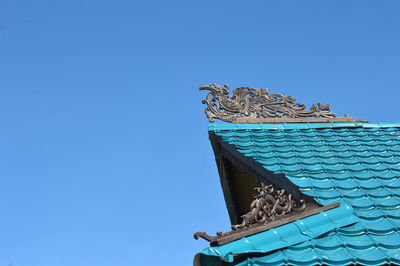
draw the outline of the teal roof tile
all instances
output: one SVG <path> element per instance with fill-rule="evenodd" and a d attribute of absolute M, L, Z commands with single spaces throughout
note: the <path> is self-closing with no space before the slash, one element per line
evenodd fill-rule
<path fill-rule="evenodd" d="M 344 246 L 349 248 L 356 249 L 360 250 L 367 249 L 374 246 L 375 244 L 374 240 L 369 237 L 369 236 L 365 234 L 360 234 L 362 235 L 350 236 L 340 236 L 342 242 Z"/>
<path fill-rule="evenodd" d="M 325 254 L 321 256 L 322 258 L 322 262 L 323 264 L 332 265 L 347 265 L 353 262 L 354 257 L 348 253 L 345 249 L 341 248 L 336 248 L 338 249 L 330 250 L 325 250 L 321 253 Z"/>
<path fill-rule="evenodd" d="M 331 234 L 331 235 L 326 236 L 315 239 L 312 241 L 315 243 L 315 247 L 322 250 L 332 250 L 336 249 L 342 245 L 343 243 L 340 238 L 338 238 L 335 234 Z"/>
<path fill-rule="evenodd" d="M 367 194 L 368 193 L 361 188 L 356 188 L 358 187 L 348 190 L 341 190 L 341 194 L 347 199 L 355 199 L 363 197 L 365 197 Z"/>
<path fill-rule="evenodd" d="M 396 232 L 397 229 L 395 225 L 389 220 L 391 218 L 379 218 L 381 219 L 373 220 L 360 220 L 361 225 L 362 224 L 366 231 L 370 232 L 369 233 L 381 235 L 382 234 L 389 234 L 395 232 Z"/>
<path fill-rule="evenodd" d="M 340 238 L 340 235 L 351 235 L 353 236 L 362 234 L 366 233 L 365 227 L 361 224 L 360 223 L 356 223 L 356 224 L 350 226 L 344 227 L 339 228 L 337 231 L 339 234 L 336 236 Z"/>
<path fill-rule="evenodd" d="M 385 217 L 387 214 L 386 212 L 380 209 L 374 209 L 368 211 L 360 212 L 357 214 L 359 218 L 363 219 L 364 220 L 374 221 Z"/>
<path fill-rule="evenodd" d="M 371 238 L 375 241 L 373 242 L 379 243 L 379 246 L 384 248 L 387 249 L 400 249 L 400 233 L 398 232 L 395 233 L 387 235 L 371 235 Z"/>
<path fill-rule="evenodd" d="M 308 249 L 300 250 L 296 250 L 296 251 L 288 249 L 284 250 L 284 254 L 289 258 L 288 262 L 290 263 L 288 264 L 305 265 L 312 265 L 317 263 L 321 261 L 320 257 L 319 256 L 313 248 L 306 248 Z"/>
<path fill-rule="evenodd" d="M 396 264 L 400 264 L 400 252 L 399 254 L 398 249 L 394 249 L 381 247 L 380 250 L 385 253 L 388 258 L 389 258 L 389 262 L 388 263 Z"/>
<path fill-rule="evenodd" d="M 373 209 L 375 205 L 375 201 L 365 196 L 366 197 L 354 198 L 350 199 L 346 198 L 346 202 L 347 202 L 352 205 L 355 209 L 366 210 Z"/>
<path fill-rule="evenodd" d="M 356 249 L 348 248 L 349 252 L 355 257 L 356 257 L 356 262 L 360 264 L 371 265 L 376 265 L 389 262 L 389 258 L 387 256 L 383 251 L 378 248 L 374 247 L 369 247 L 371 248 L 359 250 L 361 249 Z"/>
<path fill-rule="evenodd" d="M 278 265 L 286 265 L 287 263 L 287 256 L 281 251 L 277 251 L 269 256 L 268 258 L 264 257 L 250 258 L 247 260 L 237 264 L 235 265 L 245 266 L 249 266 L 249 265 L 253 266 L 257 266 Z"/>
<path fill-rule="evenodd" d="M 386 216 L 392 218 L 396 219 L 400 219 L 400 208 L 396 208 L 396 209 L 389 210 L 385 210 L 385 212 Z"/>

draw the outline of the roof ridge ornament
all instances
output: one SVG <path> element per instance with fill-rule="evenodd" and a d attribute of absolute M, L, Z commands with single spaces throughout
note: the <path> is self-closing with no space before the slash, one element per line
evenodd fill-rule
<path fill-rule="evenodd" d="M 319 103 L 313 104 L 309 110 L 305 110 L 306 105 L 302 103 L 297 103 L 295 98 L 280 94 L 270 94 L 267 89 L 259 89 L 247 87 L 242 87 L 234 89 L 231 96 L 229 98 L 229 88 L 226 84 L 222 87 L 215 84 L 200 86 L 199 90 L 208 90 L 210 91 L 202 103 L 207 105 L 205 112 L 210 122 L 214 122 L 214 119 L 219 119 L 223 121 L 234 123 L 263 123 L 302 122 L 356 122 L 357 120 L 347 115 L 343 117 L 337 118 L 335 114 L 330 110 L 329 104 L 321 104 Z"/>

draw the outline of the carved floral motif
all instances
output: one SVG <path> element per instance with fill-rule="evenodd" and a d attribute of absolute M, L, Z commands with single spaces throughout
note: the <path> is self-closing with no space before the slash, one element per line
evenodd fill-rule
<path fill-rule="evenodd" d="M 288 217 L 294 218 L 295 213 L 303 212 L 306 208 L 306 202 L 302 199 L 297 202 L 292 199 L 292 194 L 286 194 L 284 189 L 277 190 L 271 185 L 265 185 L 261 182 L 261 186 L 255 188 L 256 192 L 253 200 L 250 206 L 251 210 L 247 213 L 241 216 L 242 219 L 242 223 L 237 225 L 232 225 L 232 231 L 224 233 L 220 231 L 217 232 L 216 236 L 211 236 L 204 232 L 196 232 L 194 235 L 195 239 L 202 238 L 213 243 L 226 243 L 240 238 L 241 237 L 265 230 L 269 226 L 276 226 L 275 222 L 283 224 L 291 221 Z"/>
<path fill-rule="evenodd" d="M 200 90 L 209 90 L 210 92 L 202 103 L 207 105 L 205 112 L 210 122 L 214 122 L 214 119 L 219 119 L 228 122 L 236 122 L 242 118 L 256 119 L 269 118 L 291 118 L 318 118 L 335 119 L 336 115 L 332 113 L 328 104 L 322 104 L 318 103 L 311 106 L 310 110 L 305 110 L 305 104 L 297 103 L 295 98 L 280 94 L 269 94 L 268 89 L 258 89 L 246 87 L 242 87 L 234 89 L 232 94 L 229 99 L 229 89 L 226 84 L 222 87 L 215 84 L 202 86 L 201 85 Z M 346 115 L 344 119 L 354 119 Z"/>
<path fill-rule="evenodd" d="M 281 216 L 292 213 L 302 211 L 305 209 L 306 205 L 303 199 L 298 202 L 294 201 L 291 194 L 287 195 L 283 189 L 279 190 L 275 190 L 272 185 L 265 186 L 262 182 L 261 187 L 255 188 L 256 192 L 253 200 L 250 206 L 251 210 L 247 213 L 241 216 L 242 220 L 242 223 L 237 225 L 233 225 L 231 229 L 236 230 L 251 226 L 254 224 L 264 224 L 275 221 L 277 219 Z"/>

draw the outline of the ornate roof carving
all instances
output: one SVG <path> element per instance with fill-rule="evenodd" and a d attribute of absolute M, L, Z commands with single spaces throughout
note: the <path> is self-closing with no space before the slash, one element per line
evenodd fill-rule
<path fill-rule="evenodd" d="M 201 85 L 200 90 L 209 90 L 209 93 L 202 103 L 207 105 L 205 112 L 210 122 L 214 122 L 214 119 L 219 119 L 227 122 L 238 123 L 252 123 L 291 122 L 352 122 L 356 121 L 354 118 L 347 116 L 339 118 L 330 110 L 329 104 L 321 104 L 319 103 L 313 104 L 309 110 L 305 110 L 305 104 L 297 103 L 295 98 L 280 94 L 270 94 L 267 89 L 258 89 L 246 87 L 242 87 L 234 89 L 232 94 L 229 98 L 229 89 L 226 84 L 222 87 L 215 84 L 202 86 Z"/>
<path fill-rule="evenodd" d="M 337 203 L 321 207 L 319 205 L 312 203 L 306 205 L 306 202 L 302 199 L 299 201 L 292 200 L 291 194 L 287 194 L 284 189 L 277 190 L 271 185 L 266 185 L 261 182 L 261 186 L 255 188 L 256 193 L 250 207 L 250 211 L 242 216 L 242 223 L 237 225 L 232 225 L 232 231 L 224 233 L 222 231 L 218 231 L 215 236 L 210 236 L 204 232 L 196 232 L 194 235 L 195 239 L 202 238 L 208 241 L 210 241 L 212 246 L 217 246 L 228 243 L 246 236 L 248 236 L 265 231 L 272 228 L 286 224 L 305 217 L 313 215 L 325 210 L 337 207 L 341 204 Z"/>
<path fill-rule="evenodd" d="M 246 228 L 251 226 L 255 224 L 265 224 L 274 221 L 284 215 L 302 211 L 306 208 L 306 204 L 303 199 L 299 202 L 295 202 L 292 198 L 291 194 L 287 195 L 284 189 L 278 190 L 274 189 L 273 185 L 264 185 L 264 183 L 261 183 L 261 187 L 255 187 L 256 192 L 253 200 L 250 206 L 250 211 L 247 213 L 241 216 L 242 220 L 242 223 L 237 225 L 232 225 L 232 229 L 235 230 Z"/>

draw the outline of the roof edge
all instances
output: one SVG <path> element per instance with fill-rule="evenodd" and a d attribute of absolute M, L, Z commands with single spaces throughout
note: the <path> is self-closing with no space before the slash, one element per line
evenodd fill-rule
<path fill-rule="evenodd" d="M 400 123 L 375 123 L 353 122 L 330 122 L 326 123 L 261 123 L 245 124 L 239 123 L 231 124 L 225 123 L 221 124 L 217 123 L 210 123 L 208 127 L 208 131 L 233 130 L 282 130 L 305 129 L 330 128 L 354 128 L 358 127 L 367 128 L 391 128 L 393 127 L 400 128 Z"/>
<path fill-rule="evenodd" d="M 314 215 L 307 217 L 298 220 L 248 237 L 244 237 L 238 240 L 216 247 L 207 247 L 200 253 L 209 259 L 213 258 L 218 258 L 222 261 L 234 262 L 236 255 L 243 254 L 266 253 L 298 244 L 303 242 L 320 236 L 332 230 L 351 225 L 358 222 L 358 218 L 354 213 L 353 207 L 342 201 L 340 207 L 324 211 Z M 207 265 L 200 262 L 200 254 L 195 256 L 196 265 Z M 209 265 L 217 265 L 215 264 L 206 264 Z"/>

